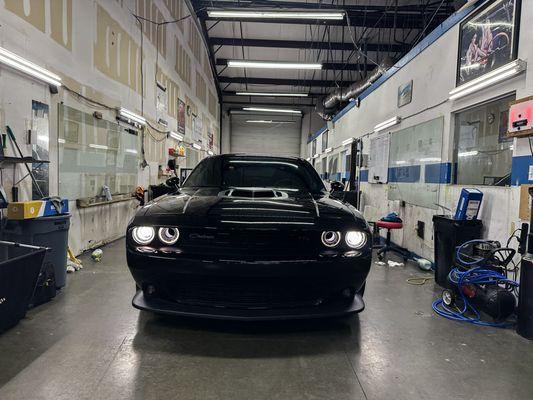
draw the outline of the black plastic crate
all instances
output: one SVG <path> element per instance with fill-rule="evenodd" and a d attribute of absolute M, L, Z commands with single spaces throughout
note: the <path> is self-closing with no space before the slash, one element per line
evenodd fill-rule
<path fill-rule="evenodd" d="M 17 324 L 17 322 L 25 316 L 28 306 L 33 295 L 47 248 L 21 244 L 12 242 L 0 241 L 0 333 Z"/>

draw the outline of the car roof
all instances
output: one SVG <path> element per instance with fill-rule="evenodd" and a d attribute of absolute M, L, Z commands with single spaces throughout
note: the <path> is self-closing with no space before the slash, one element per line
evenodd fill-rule
<path fill-rule="evenodd" d="M 228 159 L 233 158 L 246 159 L 248 158 L 256 160 L 259 159 L 271 160 L 288 161 L 301 161 L 303 158 L 292 156 L 278 156 L 263 154 L 238 153 L 237 153 L 229 153 L 225 154 L 221 154 L 212 157 L 219 157 Z"/>

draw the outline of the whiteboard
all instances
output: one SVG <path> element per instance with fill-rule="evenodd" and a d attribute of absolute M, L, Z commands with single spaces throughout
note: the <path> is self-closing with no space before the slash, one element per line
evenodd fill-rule
<path fill-rule="evenodd" d="M 368 183 L 388 183 L 389 152 L 390 144 L 390 133 L 382 133 L 370 139 L 369 168 Z"/>

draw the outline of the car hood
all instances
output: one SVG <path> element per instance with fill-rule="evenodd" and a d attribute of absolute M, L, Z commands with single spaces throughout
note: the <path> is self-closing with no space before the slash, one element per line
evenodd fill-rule
<path fill-rule="evenodd" d="M 200 188 L 163 196 L 156 199 L 140 209 L 136 218 L 140 222 L 156 224 L 188 223 L 194 225 L 212 225 L 220 223 L 231 224 L 266 225 L 270 224 L 283 225 L 321 225 L 325 223 L 342 226 L 348 224 L 366 224 L 358 211 L 353 207 L 331 198 L 327 195 L 313 196 L 308 193 L 278 191 L 279 197 L 255 198 L 229 196 L 218 188 Z"/>

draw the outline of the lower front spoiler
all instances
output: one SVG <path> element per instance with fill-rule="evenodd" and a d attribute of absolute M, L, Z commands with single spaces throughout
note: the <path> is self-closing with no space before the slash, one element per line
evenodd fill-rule
<path fill-rule="evenodd" d="M 352 302 L 344 305 L 329 305 L 325 304 L 317 307 L 286 309 L 234 309 L 185 305 L 180 304 L 156 298 L 146 298 L 142 290 L 138 290 L 132 301 L 132 305 L 139 310 L 149 311 L 154 313 L 167 315 L 211 319 L 243 321 L 262 321 L 283 320 L 306 319 L 338 317 L 360 312 L 364 310 L 365 304 L 360 295 L 355 295 Z"/>

